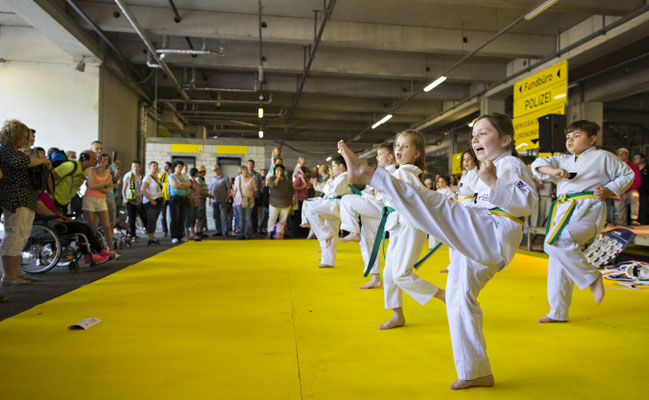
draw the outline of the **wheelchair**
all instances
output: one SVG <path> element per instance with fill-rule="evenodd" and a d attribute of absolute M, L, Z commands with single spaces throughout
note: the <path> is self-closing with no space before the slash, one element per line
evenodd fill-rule
<path fill-rule="evenodd" d="M 84 254 L 81 248 L 90 249 L 88 238 L 82 233 L 67 233 L 66 225 L 55 220 L 58 216 L 37 216 L 34 221 L 30 236 L 22 253 L 22 270 L 27 273 L 35 274 L 44 273 L 56 267 L 67 267 L 73 271 L 77 271 Z M 101 233 L 97 232 L 98 237 L 105 243 L 105 239 Z M 91 266 L 95 265 L 91 258 Z"/>

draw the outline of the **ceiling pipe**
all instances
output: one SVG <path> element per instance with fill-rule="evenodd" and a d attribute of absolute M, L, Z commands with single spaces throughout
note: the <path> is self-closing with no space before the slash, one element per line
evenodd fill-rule
<path fill-rule="evenodd" d="M 204 115 L 211 116 L 219 116 L 242 117 L 249 117 L 257 119 L 257 113 L 247 112 L 241 112 L 219 111 L 181 111 L 185 116 L 189 116 L 193 115 L 198 116 Z M 282 108 L 279 113 L 273 114 L 264 114 L 270 117 L 284 117 L 286 112 Z"/>
<path fill-rule="evenodd" d="M 288 136 L 288 127 L 294 115 L 302 93 L 307 78 L 325 29 L 327 23 L 330 18 L 336 3 L 336 0 L 329 0 L 322 12 L 322 20 L 319 29 L 317 29 L 317 11 L 315 15 L 314 30 L 314 42 L 309 48 L 308 60 L 305 59 L 305 66 L 298 83 L 298 88 L 293 100 L 292 105 L 288 112 L 286 122 L 284 133 L 283 140 Z"/>
<path fill-rule="evenodd" d="M 180 94 L 184 101 L 190 101 L 190 98 L 166 63 L 160 57 L 157 53 L 156 49 L 148 38 L 130 10 L 126 5 L 123 0 L 114 0 L 117 5 L 150 52 L 155 61 L 168 76 Z"/>
<path fill-rule="evenodd" d="M 160 99 L 159 101 L 163 102 L 174 103 L 180 103 L 203 104 L 256 104 L 254 105 L 262 104 L 266 105 L 272 103 L 272 92 L 267 99 L 262 101 L 256 100 L 252 101 L 248 100 L 229 100 L 207 99 L 190 99 L 186 100 L 182 99 Z"/>
<path fill-rule="evenodd" d="M 186 37 L 190 45 L 190 49 L 173 49 L 167 48 L 168 39 L 165 34 L 163 37 L 163 48 L 157 50 L 156 52 L 161 55 L 160 58 L 164 58 L 168 54 L 185 54 L 194 56 L 201 55 L 212 55 L 223 56 L 224 52 L 223 43 L 220 44 L 220 48 L 216 51 L 207 49 L 207 44 L 206 39 L 203 39 L 203 44 L 200 50 L 194 49 L 188 37 Z"/>
<path fill-rule="evenodd" d="M 180 16 L 176 7 L 173 0 L 169 0 L 170 5 L 174 14 L 174 20 L 176 23 L 180 23 L 182 20 L 181 16 Z"/>

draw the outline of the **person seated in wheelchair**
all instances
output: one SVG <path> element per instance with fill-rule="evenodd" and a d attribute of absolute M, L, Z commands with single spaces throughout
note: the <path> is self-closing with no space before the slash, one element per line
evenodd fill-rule
<path fill-rule="evenodd" d="M 51 188 L 53 187 L 52 178 L 48 183 L 48 189 L 39 191 L 37 203 L 37 217 L 42 216 L 57 216 L 52 220 L 65 226 L 65 234 L 81 234 L 85 237 L 90 248 L 87 248 L 85 241 L 78 245 L 85 257 L 85 265 L 103 263 L 111 259 L 114 253 L 109 252 L 104 246 L 103 242 L 93 231 L 90 226 L 82 222 L 77 221 L 62 214 L 57 211 Z"/>

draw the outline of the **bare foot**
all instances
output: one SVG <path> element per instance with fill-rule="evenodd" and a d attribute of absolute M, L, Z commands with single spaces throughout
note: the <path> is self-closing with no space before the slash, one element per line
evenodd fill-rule
<path fill-rule="evenodd" d="M 444 268 L 446 269 L 440 270 L 440 273 L 446 273 L 450 272 L 448 270 L 448 268 Z"/>
<path fill-rule="evenodd" d="M 551 318 L 546 315 L 546 316 L 541 317 L 538 321 L 540 323 L 552 323 L 557 322 L 561 323 L 566 322 L 568 321 L 556 320 Z"/>
<path fill-rule="evenodd" d="M 434 296 L 434 297 L 439 299 L 443 302 L 445 303 L 445 290 L 440 288 L 439 288 Z"/>
<path fill-rule="evenodd" d="M 385 323 L 381 324 L 379 327 L 380 330 L 385 330 L 400 327 L 405 325 L 405 318 L 401 308 L 396 309 L 392 309 L 394 310 L 393 316 L 390 320 Z"/>
<path fill-rule="evenodd" d="M 317 268 L 332 268 L 335 266 L 331 265 L 322 264 Z"/>
<path fill-rule="evenodd" d="M 268 232 L 266 236 L 266 239 L 271 239 L 271 232 Z"/>
<path fill-rule="evenodd" d="M 603 284 L 603 280 L 601 275 L 599 275 L 597 279 L 589 286 L 595 300 L 596 304 L 600 304 L 604 297 L 605 291 Z"/>
<path fill-rule="evenodd" d="M 349 233 L 348 235 L 340 239 L 341 242 L 353 241 L 354 242 L 360 242 L 360 234 L 356 233 Z"/>
<path fill-rule="evenodd" d="M 378 288 L 382 287 L 382 282 L 381 278 L 379 274 L 372 274 L 371 277 L 370 281 L 363 285 L 358 288 L 361 289 L 365 289 Z"/>
<path fill-rule="evenodd" d="M 346 146 L 343 139 L 338 142 L 338 147 L 339 151 L 345 160 L 347 165 L 347 177 L 350 183 L 369 184 L 372 178 L 374 171 L 366 162 L 362 160 Z"/>
<path fill-rule="evenodd" d="M 466 389 L 472 387 L 492 387 L 495 383 L 493 375 L 485 376 L 470 380 L 466 380 L 458 379 L 452 383 L 453 384 L 449 387 L 453 390 L 457 390 Z"/>

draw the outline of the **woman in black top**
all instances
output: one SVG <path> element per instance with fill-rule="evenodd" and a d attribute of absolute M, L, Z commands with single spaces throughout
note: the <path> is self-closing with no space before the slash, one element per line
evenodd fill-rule
<path fill-rule="evenodd" d="M 51 163 L 48 159 L 32 158 L 18 150 L 32 143 L 33 135 L 29 128 L 17 120 L 9 120 L 4 124 L 0 133 L 0 169 L 4 173 L 0 183 L 0 206 L 5 216 L 5 233 L 0 249 L 2 257 L 3 270 L 2 285 L 22 285 L 27 284 L 36 279 L 21 273 L 21 259 L 22 251 L 30 235 L 37 203 L 38 192 L 31 181 L 28 168 L 43 165 L 51 170 Z"/>

